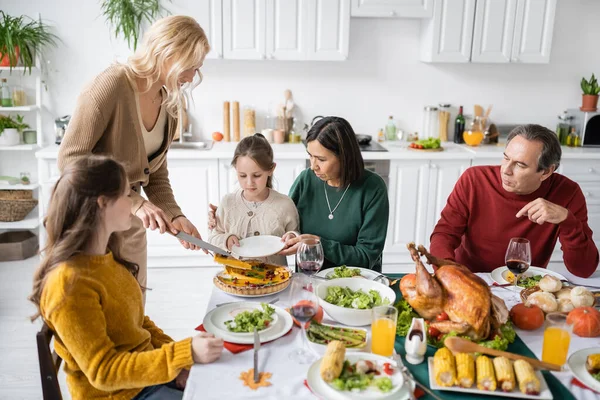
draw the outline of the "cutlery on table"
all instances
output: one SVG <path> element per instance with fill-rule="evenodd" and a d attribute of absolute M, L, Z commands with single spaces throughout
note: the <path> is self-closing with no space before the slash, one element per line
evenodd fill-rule
<path fill-rule="evenodd" d="M 407 381 L 412 381 L 416 385 L 420 387 L 430 396 L 437 400 L 443 400 L 430 390 L 427 386 L 422 384 L 414 377 L 410 371 L 404 364 L 400 355 L 396 353 L 393 357 L 399 367 L 402 374 Z M 409 386 L 409 395 L 411 400 L 417 398 L 414 394 L 414 389 Z"/>
<path fill-rule="evenodd" d="M 532 367 L 543 370 L 547 370 L 561 372 L 561 366 L 555 364 L 542 361 L 532 358 L 513 353 L 495 350 L 479 345 L 468 340 L 457 337 L 450 337 L 445 339 L 444 345 L 454 353 L 480 353 L 494 356 L 503 357 L 514 360 L 523 360 L 529 363 Z"/>
<path fill-rule="evenodd" d="M 215 306 L 215 307 L 219 307 L 230 304 L 237 303 L 237 301 L 232 301 L 234 302 L 230 302 L 220 303 Z M 276 298 L 268 302 L 268 304 L 272 304 L 270 305 L 277 303 L 279 301 L 279 297 Z"/>
<path fill-rule="evenodd" d="M 260 348 L 261 345 L 259 335 L 256 327 L 254 327 L 254 352 L 253 356 L 254 374 L 254 382 L 257 383 L 259 382 L 258 359 L 258 352 Z"/>

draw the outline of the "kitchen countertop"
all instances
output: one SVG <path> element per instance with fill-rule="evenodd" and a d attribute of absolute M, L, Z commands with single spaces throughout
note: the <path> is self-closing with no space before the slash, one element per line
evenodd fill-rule
<path fill-rule="evenodd" d="M 501 143 L 494 145 L 483 145 L 476 147 L 470 147 L 466 145 L 459 145 L 449 142 L 443 143 L 444 151 L 434 152 L 415 151 L 408 148 L 408 142 L 383 142 L 382 145 L 387 148 L 389 152 L 362 152 L 363 158 L 367 160 L 417 160 L 421 159 L 448 160 L 483 158 L 497 158 L 500 163 L 505 144 Z M 169 150 L 169 159 L 230 159 L 233 155 L 237 142 L 215 142 L 211 150 L 177 149 Z M 276 159 L 309 159 L 304 144 L 288 144 L 272 144 L 273 149 Z M 600 159 L 600 148 L 574 148 L 562 146 L 562 159 Z M 36 152 L 36 157 L 42 159 L 56 159 L 59 146 L 53 145 Z"/>

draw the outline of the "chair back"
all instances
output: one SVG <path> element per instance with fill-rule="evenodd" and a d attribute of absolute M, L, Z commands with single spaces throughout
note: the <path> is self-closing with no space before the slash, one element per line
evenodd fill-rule
<path fill-rule="evenodd" d="M 43 326 L 36 336 L 40 371 L 42 385 L 43 397 L 44 400 L 63 400 L 57 376 L 62 360 L 55 351 L 51 350 L 50 343 L 52 339 L 53 333 L 45 322 Z"/>

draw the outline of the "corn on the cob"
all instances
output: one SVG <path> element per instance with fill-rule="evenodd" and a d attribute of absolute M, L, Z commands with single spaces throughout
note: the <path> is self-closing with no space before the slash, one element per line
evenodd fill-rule
<path fill-rule="evenodd" d="M 600 353 L 596 354 L 594 354 L 588 355 L 587 360 L 587 369 L 593 373 L 595 372 L 593 371 L 600 371 Z"/>
<path fill-rule="evenodd" d="M 496 381 L 493 367 L 492 362 L 487 356 L 480 355 L 476 360 L 477 387 L 480 390 L 496 391 Z"/>
<path fill-rule="evenodd" d="M 452 354 L 450 350 L 444 347 L 436 351 L 434 358 L 434 375 L 437 385 L 445 387 L 450 387 L 454 385 L 456 378 L 456 372 L 454 356 Z"/>
<path fill-rule="evenodd" d="M 455 355 L 456 363 L 456 368 L 457 372 L 456 383 L 462 387 L 467 388 L 472 387 L 474 382 L 475 362 L 472 354 L 468 353 L 458 353 Z"/>
<path fill-rule="evenodd" d="M 325 354 L 320 365 L 320 375 L 325 382 L 330 382 L 339 377 L 342 371 L 345 358 L 345 345 L 340 341 L 334 340 L 328 343 Z"/>
<path fill-rule="evenodd" d="M 519 384 L 519 388 L 522 393 L 530 395 L 536 395 L 540 393 L 540 382 L 535 374 L 533 369 L 531 365 L 527 362 L 523 360 L 516 360 L 514 364 L 515 373 Z"/>
<path fill-rule="evenodd" d="M 511 361 L 505 357 L 496 357 L 493 361 L 496 377 L 498 385 L 502 391 L 507 392 L 513 391 L 515 387 L 515 378 L 513 369 Z"/>

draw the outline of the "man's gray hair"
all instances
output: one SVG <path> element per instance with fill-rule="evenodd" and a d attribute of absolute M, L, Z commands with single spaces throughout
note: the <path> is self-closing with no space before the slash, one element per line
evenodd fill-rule
<path fill-rule="evenodd" d="M 507 140 L 507 145 L 515 136 L 521 136 L 530 141 L 540 141 L 543 145 L 541 156 L 539 157 L 538 164 L 538 171 L 546 170 L 555 165 L 555 172 L 559 168 L 562 153 L 561 146 L 556 133 L 543 126 L 534 124 L 523 125 L 518 126 L 509 133 Z"/>

